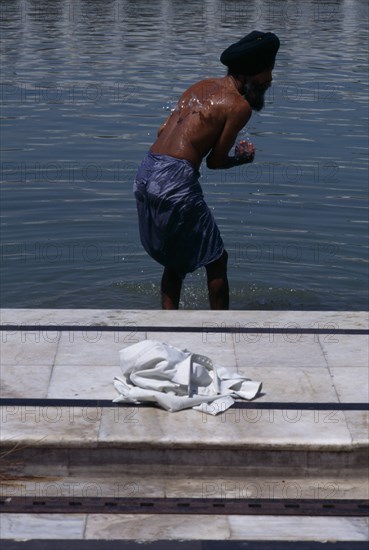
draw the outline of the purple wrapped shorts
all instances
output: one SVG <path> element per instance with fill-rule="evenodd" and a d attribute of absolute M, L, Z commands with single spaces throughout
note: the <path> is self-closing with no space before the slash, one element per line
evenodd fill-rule
<path fill-rule="evenodd" d="M 139 228 L 142 245 L 150 256 L 158 262 L 174 271 L 182 278 L 187 274 L 218 259 L 223 254 L 224 246 L 220 233 L 210 210 L 205 202 L 199 180 L 200 174 L 189 161 L 172 157 L 167 155 L 159 155 L 148 152 L 138 170 L 134 184 L 134 192 L 136 200 L 139 222 Z"/>

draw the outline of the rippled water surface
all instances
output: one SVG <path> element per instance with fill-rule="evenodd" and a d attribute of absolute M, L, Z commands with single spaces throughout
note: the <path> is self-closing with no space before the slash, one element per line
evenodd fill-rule
<path fill-rule="evenodd" d="M 2 307 L 89 308 L 159 308 L 159 283 L 162 269 L 141 249 L 131 185 L 139 162 L 155 138 L 157 128 L 175 105 L 180 94 L 196 80 L 226 74 L 218 59 L 223 49 L 253 29 L 274 31 L 280 38 L 281 46 L 264 111 L 255 113 L 241 136 L 253 141 L 257 153 L 253 164 L 227 170 L 212 171 L 201 166 L 201 182 L 207 202 L 213 210 L 229 254 L 229 273 L 232 309 L 278 309 L 361 310 L 367 308 L 368 250 L 368 165 L 367 0 L 226 1 L 130 0 L 2 0 L 2 131 L 1 233 Z M 204 269 L 186 277 L 182 308 L 207 308 Z"/>

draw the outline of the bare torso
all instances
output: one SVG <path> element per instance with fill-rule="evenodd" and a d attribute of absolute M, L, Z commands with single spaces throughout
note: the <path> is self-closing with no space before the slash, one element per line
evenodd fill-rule
<path fill-rule="evenodd" d="M 198 169 L 204 157 L 208 156 L 207 163 L 209 168 L 226 168 L 228 154 L 236 139 L 238 133 L 251 116 L 251 107 L 237 89 L 234 80 L 229 75 L 222 78 L 206 79 L 193 85 L 182 94 L 175 109 L 159 129 L 157 139 L 149 150 L 155 154 L 163 154 L 188 160 Z"/>

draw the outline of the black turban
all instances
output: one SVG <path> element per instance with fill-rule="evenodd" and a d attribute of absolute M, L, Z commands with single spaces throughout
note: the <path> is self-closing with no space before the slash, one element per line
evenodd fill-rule
<path fill-rule="evenodd" d="M 241 74 L 254 75 L 261 72 L 269 67 L 274 68 L 275 58 L 280 45 L 280 41 L 276 35 L 270 32 L 265 33 L 258 31 L 253 31 L 237 42 L 228 47 L 221 55 L 220 60 L 223 64 L 227 66 L 233 71 Z"/>

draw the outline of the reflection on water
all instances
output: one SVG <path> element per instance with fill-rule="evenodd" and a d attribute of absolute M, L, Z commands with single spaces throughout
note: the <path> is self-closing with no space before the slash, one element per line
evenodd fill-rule
<path fill-rule="evenodd" d="M 225 47 L 254 28 L 273 31 L 282 39 L 272 86 L 267 93 L 264 112 L 255 114 L 239 137 L 252 140 L 256 149 L 255 163 L 224 171 L 213 171 L 201 167 L 201 181 L 208 204 L 213 209 L 229 253 L 229 272 L 232 308 L 299 309 L 340 309 L 359 310 L 367 307 L 367 75 L 367 31 L 368 5 L 366 0 L 233 1 L 125 0 L 3 0 L 0 5 L 3 24 L 1 63 L 2 69 L 2 286 L 4 307 L 87 307 L 158 308 L 161 268 L 146 255 L 139 242 L 132 183 L 139 162 L 155 138 L 157 129 L 186 87 L 201 79 L 225 74 L 218 57 Z M 207 308 L 204 273 L 202 269 L 186 278 L 183 308 Z"/>

